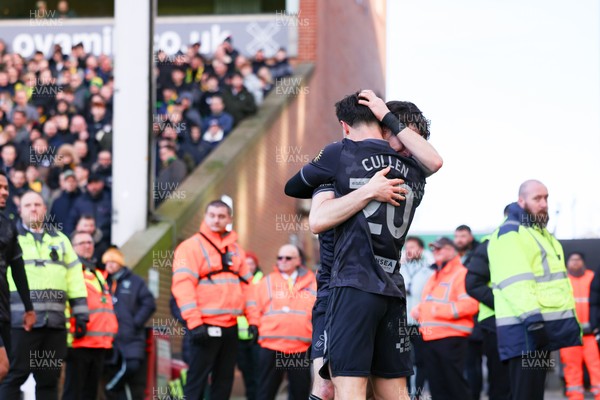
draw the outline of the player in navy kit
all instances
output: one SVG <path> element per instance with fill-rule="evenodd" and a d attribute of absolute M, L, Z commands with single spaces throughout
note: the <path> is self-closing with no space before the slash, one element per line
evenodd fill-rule
<path fill-rule="evenodd" d="M 376 393 L 383 398 L 400 398 L 403 378 L 412 372 L 408 354 L 409 344 L 401 334 L 402 324 L 406 314 L 402 279 L 399 273 L 399 256 L 403 241 L 417 206 L 423 195 L 425 176 L 422 166 L 412 158 L 400 156 L 382 138 L 378 122 L 368 108 L 358 105 L 358 95 L 346 97 L 336 105 L 338 117 L 349 140 L 327 146 L 313 162 L 303 168 L 299 174 L 288 182 L 285 193 L 304 198 L 320 183 L 332 181 L 336 196 L 340 197 L 360 187 L 377 173 L 405 180 L 406 201 L 399 205 L 372 202 L 358 215 L 355 202 L 340 208 L 341 213 L 328 215 L 333 224 L 321 223 L 319 229 L 330 228 L 350 216 L 347 221 L 336 227 L 335 258 L 331 278 L 331 296 L 328 314 L 329 321 L 327 350 L 336 389 L 336 398 L 354 398 L 364 395 L 367 377 L 373 374 Z M 426 154 L 420 160 L 431 160 L 425 166 L 433 172 L 441 166 L 441 160 L 433 148 L 422 138 L 413 132 L 418 139 L 415 153 Z M 400 130 L 400 139 L 413 140 L 396 120 L 391 126 L 394 133 Z M 393 115 L 389 114 L 382 118 L 389 123 Z M 372 92 L 363 97 L 373 97 Z M 333 201 L 344 201 L 343 197 Z"/>

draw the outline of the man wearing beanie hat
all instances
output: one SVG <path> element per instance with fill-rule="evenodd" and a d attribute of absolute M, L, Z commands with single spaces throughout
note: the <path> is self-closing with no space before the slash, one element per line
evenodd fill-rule
<path fill-rule="evenodd" d="M 118 332 L 115 337 L 113 347 L 113 358 L 109 361 L 108 374 L 108 382 L 106 386 L 106 395 L 108 399 L 117 399 L 126 398 L 125 393 L 130 392 L 133 399 L 140 399 L 144 397 L 144 391 L 146 383 L 146 372 L 144 367 L 145 353 L 145 333 L 144 326 L 156 309 L 155 300 L 143 279 L 126 267 L 123 254 L 115 247 L 110 247 L 102 257 L 102 261 L 105 265 L 108 275 L 107 282 L 113 298 L 114 307 L 118 323 Z"/>

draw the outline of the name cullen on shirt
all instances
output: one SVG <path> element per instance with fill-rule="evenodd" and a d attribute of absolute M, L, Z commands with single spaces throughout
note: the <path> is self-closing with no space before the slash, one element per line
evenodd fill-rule
<path fill-rule="evenodd" d="M 385 168 L 389 166 L 393 169 L 397 170 L 402 175 L 406 177 L 409 173 L 409 169 L 400 159 L 392 157 L 391 155 L 375 155 L 363 159 L 362 162 L 363 167 L 366 171 L 370 171 L 374 169 L 380 170 Z"/>

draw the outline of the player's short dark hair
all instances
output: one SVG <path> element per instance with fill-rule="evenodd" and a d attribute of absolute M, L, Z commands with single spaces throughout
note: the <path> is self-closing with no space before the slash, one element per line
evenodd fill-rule
<path fill-rule="evenodd" d="M 352 127 L 362 124 L 380 123 L 370 109 L 366 106 L 359 104 L 359 91 L 345 97 L 335 104 L 336 114 L 338 121 L 343 121 Z"/>
<path fill-rule="evenodd" d="M 205 211 L 208 211 L 208 208 L 211 207 L 223 207 L 227 208 L 228 213 L 231 217 L 232 213 L 232 210 L 230 206 L 226 203 L 221 200 L 213 200 L 207 205 Z"/>
<path fill-rule="evenodd" d="M 570 256 L 577 255 L 585 262 L 585 254 L 582 252 L 578 251 L 574 251 L 570 253 L 567 258 L 567 261 L 572 257 Z"/>
<path fill-rule="evenodd" d="M 91 214 L 83 214 L 78 218 L 77 223 L 82 220 L 94 220 L 95 222 L 95 217 Z"/>
<path fill-rule="evenodd" d="M 425 247 L 425 245 L 422 239 L 416 236 L 408 236 L 407 238 L 406 236 L 405 242 L 411 241 L 415 241 L 418 245 L 420 248 L 424 249 Z"/>
<path fill-rule="evenodd" d="M 0 170 L 0 176 L 4 176 L 7 180 L 8 178 L 5 171 L 1 169 Z"/>
<path fill-rule="evenodd" d="M 402 101 L 390 101 L 386 103 L 388 108 L 401 122 L 407 126 L 412 123 L 413 123 L 417 126 L 419 133 L 424 139 L 428 140 L 430 136 L 430 120 L 427 119 L 416 105 L 410 102 Z"/>
<path fill-rule="evenodd" d="M 465 225 L 460 225 L 454 230 L 457 231 L 466 231 L 470 233 L 471 235 L 471 228 L 469 226 Z"/>

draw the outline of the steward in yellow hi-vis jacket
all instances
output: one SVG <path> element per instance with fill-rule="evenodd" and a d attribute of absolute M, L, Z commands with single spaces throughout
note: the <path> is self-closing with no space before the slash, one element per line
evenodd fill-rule
<path fill-rule="evenodd" d="M 522 184 L 519 193 L 519 201 L 509 206 L 507 219 L 491 236 L 488 247 L 491 281 L 493 289 L 499 354 L 502 361 L 509 360 L 511 391 L 520 399 L 534 399 L 543 398 L 544 382 L 547 369 L 553 367 L 548 352 L 564 347 L 581 345 L 581 332 L 575 313 L 575 303 L 571 286 L 567 276 L 562 246 L 546 229 L 548 218 L 547 203 L 548 191 L 541 182 L 532 180 Z"/>
<path fill-rule="evenodd" d="M 87 291 L 82 272 L 82 265 L 68 238 L 55 228 L 60 228 L 45 221 L 46 207 L 41 196 L 35 192 L 27 192 L 21 197 L 20 212 L 21 220 L 17 222 L 18 241 L 22 250 L 26 273 L 30 291 L 30 297 L 37 315 L 37 320 L 31 331 L 25 331 L 22 327 L 23 314 L 25 310 L 10 274 L 9 281 L 12 329 L 11 336 L 13 348 L 9 373 L 0 386 L 0 399 L 18 399 L 20 395 L 20 387 L 32 372 L 36 381 L 36 399 L 56 398 L 58 382 L 67 349 L 67 335 L 65 309 L 68 301 L 76 321 L 76 329 L 84 330 L 89 316 L 87 301 Z"/>

